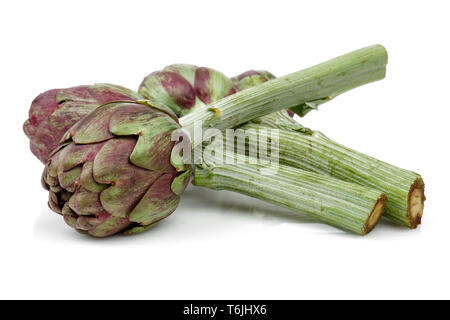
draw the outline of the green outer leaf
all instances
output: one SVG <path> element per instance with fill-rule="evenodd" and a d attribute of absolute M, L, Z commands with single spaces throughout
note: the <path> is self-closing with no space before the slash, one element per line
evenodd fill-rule
<path fill-rule="evenodd" d="M 218 71 L 213 69 L 209 69 L 210 74 L 209 85 L 209 90 L 211 93 L 211 101 L 216 101 L 226 96 L 230 90 L 232 86 L 232 84 L 231 80 L 222 73 Z"/>
<path fill-rule="evenodd" d="M 163 71 L 175 72 L 178 73 L 184 78 L 192 85 L 190 86 L 194 86 L 195 82 L 195 74 L 196 70 L 198 67 L 194 65 L 186 64 L 174 64 L 168 66 L 163 69 Z"/>
<path fill-rule="evenodd" d="M 180 195 L 183 193 L 189 181 L 192 174 L 192 170 L 187 170 L 178 176 L 174 179 L 171 185 L 171 189 L 175 194 Z"/>
<path fill-rule="evenodd" d="M 139 87 L 139 93 L 147 99 L 152 99 L 152 101 L 157 101 L 161 104 L 166 106 L 178 114 L 181 110 L 181 109 L 171 96 L 167 94 L 166 90 L 162 84 L 160 78 L 156 76 L 151 75 L 145 79 L 145 86 Z"/>

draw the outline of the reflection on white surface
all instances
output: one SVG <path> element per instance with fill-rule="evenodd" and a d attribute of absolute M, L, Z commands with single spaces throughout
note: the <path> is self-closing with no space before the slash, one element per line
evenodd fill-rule
<path fill-rule="evenodd" d="M 152 228 L 141 234 L 130 236 L 117 235 L 104 239 L 97 239 L 77 232 L 65 224 L 62 217 L 47 208 L 43 210 L 34 223 L 34 237 L 55 241 L 64 239 L 84 242 L 117 244 L 138 243 L 146 244 L 150 241 L 157 243 L 161 242 L 168 243 L 181 241 L 195 241 L 199 239 L 205 240 L 220 237 L 225 238 L 234 236 L 238 233 L 246 233 L 250 230 L 256 232 L 279 233 L 275 230 L 271 231 L 269 229 L 289 229 L 291 233 L 295 229 L 300 234 L 316 234 L 326 236 L 325 234 L 333 234 L 345 237 L 358 239 L 362 237 L 344 232 L 331 226 L 323 224 L 308 216 L 298 214 L 286 209 L 243 195 L 226 191 L 217 191 L 190 185 L 184 193 L 179 206 L 175 212 L 167 218 L 156 224 Z M 382 220 L 379 227 L 366 237 L 376 238 L 378 234 L 383 237 L 393 232 L 395 237 L 400 233 L 410 231 L 405 228 L 399 227 L 387 221 Z"/>
<path fill-rule="evenodd" d="M 294 213 L 289 210 L 243 195 L 226 191 L 217 191 L 190 185 L 184 193 L 179 206 L 173 214 L 142 234 L 133 236 L 114 236 L 109 238 L 112 242 L 122 241 L 126 239 L 159 238 L 166 240 L 175 240 L 181 237 L 205 238 L 232 233 L 240 229 L 249 228 L 262 228 L 273 227 L 285 224 L 301 224 L 312 223 L 316 224 L 316 232 L 327 230 L 332 233 L 341 233 L 341 231 L 319 223 L 315 220 L 307 216 Z M 66 225 L 61 216 L 46 208 L 41 213 L 34 223 L 34 235 L 39 238 L 56 239 L 68 238 L 73 239 L 91 239 L 91 237 L 81 234 Z M 94 242 L 100 239 L 93 239 Z"/>

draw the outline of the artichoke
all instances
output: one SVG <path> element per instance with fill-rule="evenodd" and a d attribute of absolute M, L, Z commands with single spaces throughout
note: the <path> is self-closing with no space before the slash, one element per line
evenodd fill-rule
<path fill-rule="evenodd" d="M 267 81 L 276 78 L 273 74 L 267 71 L 248 70 L 248 71 L 242 73 L 232 78 L 231 79 L 234 88 L 238 91 L 244 90 L 255 86 Z"/>
<path fill-rule="evenodd" d="M 174 143 L 171 139 L 171 133 L 180 127 L 176 117 L 168 110 L 153 107 L 141 102 L 137 103 L 115 102 L 101 106 L 77 123 L 67 132 L 62 141 L 62 145 L 51 154 L 43 173 L 43 185 L 49 192 L 49 206 L 53 211 L 62 214 L 66 223 L 77 230 L 98 237 L 104 237 L 119 232 L 131 234 L 142 232 L 156 222 L 170 215 L 176 208 L 190 177 L 190 166 L 178 163 L 171 153 Z"/>
<path fill-rule="evenodd" d="M 175 64 L 166 67 L 161 71 L 157 71 L 150 74 L 143 80 L 139 87 L 139 93 L 149 99 L 163 103 L 169 107 L 180 117 L 185 115 L 197 108 L 202 107 L 236 92 L 230 79 L 220 72 L 213 69 L 186 64 Z"/>
<path fill-rule="evenodd" d="M 128 95 L 119 96 L 114 94 L 104 95 L 97 94 L 100 86 L 104 89 L 127 89 L 109 85 L 83 86 L 67 89 L 48 91 L 40 96 L 51 95 L 59 97 L 50 100 L 51 117 L 55 118 L 62 112 L 66 114 L 65 125 L 73 125 L 61 141 L 61 146 L 51 154 L 43 174 L 43 185 L 49 192 L 49 208 L 63 216 L 65 222 L 77 231 L 97 237 L 105 237 L 117 233 L 134 234 L 142 232 L 174 211 L 191 176 L 192 168 L 171 157 L 174 142 L 170 139 L 172 131 L 180 128 L 176 115 L 182 115 L 193 111 L 197 108 L 207 109 L 208 104 L 236 91 L 244 90 L 275 77 L 267 72 L 248 71 L 231 80 L 213 69 L 178 64 L 166 67 L 163 71 L 151 73 L 142 83 L 139 90 L 149 101 L 138 101 L 140 95 L 130 90 Z M 33 111 L 45 109 L 45 99 L 38 99 L 38 103 L 33 102 Z M 52 126 L 52 136 L 61 140 L 63 133 Z M 106 98 L 119 100 L 132 99 L 137 102 L 108 102 Z M 38 129 L 46 129 L 51 121 L 39 123 Z M 90 94 L 89 99 L 81 100 L 86 91 Z M 89 113 L 82 121 L 77 120 Z M 63 106 L 59 109 L 56 100 Z M 62 98 L 71 95 L 72 99 Z"/>
<path fill-rule="evenodd" d="M 117 100 L 137 100 L 141 99 L 138 93 L 123 87 L 109 84 L 97 84 L 95 85 L 86 85 L 63 89 L 55 89 L 44 92 L 35 98 L 32 103 L 29 112 L 29 118 L 23 125 L 23 129 L 25 133 L 30 140 L 30 148 L 33 154 L 45 164 L 50 154 L 57 146 L 60 140 L 66 131 L 79 120 L 100 105 Z"/>
<path fill-rule="evenodd" d="M 78 231 L 99 237 L 104 237 L 120 232 L 131 234 L 142 232 L 174 211 L 191 176 L 192 167 L 181 159 L 171 138 L 172 134 L 182 126 L 183 142 L 195 132 L 197 124 L 201 123 L 201 129 L 214 128 L 221 130 L 234 127 L 255 118 L 334 94 L 338 94 L 362 84 L 383 78 L 386 64 L 386 52 L 382 46 L 372 46 L 342 56 L 313 67 L 276 79 L 260 86 L 239 92 L 232 96 L 220 99 L 235 90 L 231 81 L 217 72 L 209 71 L 206 77 L 199 68 L 176 65 L 165 74 L 146 78 L 139 92 L 147 92 L 148 101 L 117 101 L 104 104 L 83 118 L 67 131 L 59 147 L 52 152 L 43 173 L 42 179 L 44 187 L 49 190 L 49 205 L 51 209 L 63 215 L 66 222 Z M 233 166 L 219 169 L 216 174 L 210 169 L 202 172 L 211 179 L 211 184 L 205 181 L 205 187 L 222 188 L 215 182 L 223 181 L 222 170 L 236 174 Z M 249 191 L 245 183 L 233 181 L 229 189 L 259 197 L 258 190 L 266 184 L 262 178 L 258 183 L 258 187 Z M 296 201 L 297 189 L 280 195 L 285 206 L 291 207 Z M 247 174 L 251 168 L 242 168 L 238 181 L 251 181 L 256 178 Z M 290 173 L 279 177 L 285 179 L 284 188 L 296 188 L 291 182 Z M 328 222 L 338 226 L 342 225 L 340 216 Z M 180 77 L 173 74 L 189 76 L 182 86 Z M 271 192 L 263 199 L 274 202 Z M 194 97 L 188 89 L 186 82 L 194 89 Z M 178 121 L 176 115 L 190 113 Z M 187 100 L 182 92 L 190 92 Z M 199 140 L 188 147 L 196 147 Z"/>

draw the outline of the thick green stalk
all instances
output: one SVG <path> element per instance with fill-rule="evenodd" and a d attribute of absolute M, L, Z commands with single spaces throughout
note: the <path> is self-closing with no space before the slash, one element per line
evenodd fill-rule
<path fill-rule="evenodd" d="M 321 100 L 326 100 L 346 91 L 364 84 L 384 78 L 387 61 L 387 54 L 385 48 L 380 45 L 374 45 L 344 55 L 320 64 L 286 76 L 274 79 L 252 88 L 247 89 L 219 100 L 210 104 L 208 108 L 196 110 L 180 119 L 182 126 L 192 135 L 195 121 L 201 121 L 203 128 L 213 127 L 219 129 L 231 128 L 250 120 L 284 109 L 301 105 L 310 101 Z"/>
<path fill-rule="evenodd" d="M 213 189 L 234 191 L 290 209 L 296 213 L 310 215 L 324 222 L 342 229 L 363 235 L 371 231 L 378 221 L 383 212 L 386 196 L 382 192 L 327 176 L 318 174 L 287 166 L 279 165 L 277 172 L 272 175 L 263 175 L 260 170 L 266 167 L 259 164 L 248 164 L 241 155 L 233 154 L 232 156 L 241 158 L 237 164 L 213 164 L 209 167 L 205 164 L 195 166 L 193 184 Z M 210 159 L 204 154 L 205 163 L 213 163 L 214 159 Z"/>
<path fill-rule="evenodd" d="M 240 127 L 244 129 L 256 129 L 259 135 L 264 135 L 268 127 L 279 128 L 279 158 L 280 162 L 287 165 L 317 173 L 324 174 L 361 185 L 383 191 L 388 197 L 385 216 L 401 224 L 414 228 L 421 222 L 424 206 L 424 182 L 419 174 L 394 166 L 341 145 L 328 138 L 320 132 L 306 129 L 288 117 L 274 114 L 260 119 L 259 123 L 250 123 Z"/>

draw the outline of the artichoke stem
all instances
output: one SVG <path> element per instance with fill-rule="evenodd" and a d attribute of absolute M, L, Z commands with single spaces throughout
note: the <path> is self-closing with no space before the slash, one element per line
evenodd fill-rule
<path fill-rule="evenodd" d="M 386 194 L 388 199 L 384 216 L 402 225 L 415 229 L 420 222 L 423 214 L 425 197 L 424 192 L 424 182 L 419 174 L 392 165 L 341 145 L 330 139 L 320 132 L 311 130 L 302 132 L 295 121 L 289 130 L 289 119 L 278 117 L 279 121 L 264 117 L 264 121 L 259 123 L 252 123 L 242 126 L 243 129 L 254 129 L 257 134 L 264 135 L 269 127 L 279 128 L 279 158 L 281 163 L 305 170 L 334 177 L 339 179 L 382 191 Z"/>
<path fill-rule="evenodd" d="M 219 129 L 231 128 L 248 121 L 277 111 L 293 107 L 297 107 L 310 101 L 320 100 L 326 97 L 334 97 L 344 92 L 370 82 L 383 79 L 385 75 L 387 60 L 387 53 L 384 47 L 380 45 L 374 45 L 341 56 L 320 64 L 279 78 L 273 79 L 262 84 L 239 92 L 209 104 L 207 108 L 200 108 L 181 118 L 180 122 L 191 135 L 195 121 L 201 121 L 203 128 L 213 127 Z M 216 110 L 211 113 L 211 109 Z"/>
<path fill-rule="evenodd" d="M 287 208 L 300 215 L 308 215 L 316 218 L 321 221 L 344 230 L 364 235 L 371 231 L 375 226 L 383 213 L 386 201 L 386 197 L 383 192 L 323 175 L 279 164 L 277 172 L 270 175 L 263 175 L 260 171 L 265 167 L 259 164 L 247 164 L 241 159 L 235 164 L 212 164 L 213 160 L 206 158 L 204 162 L 210 164 L 197 165 L 194 170 L 194 185 L 220 190 L 227 190 L 247 195 L 283 207 Z M 242 155 L 232 154 L 236 159 Z"/>

